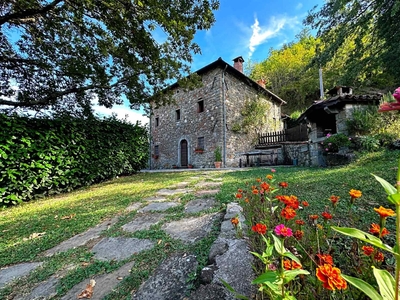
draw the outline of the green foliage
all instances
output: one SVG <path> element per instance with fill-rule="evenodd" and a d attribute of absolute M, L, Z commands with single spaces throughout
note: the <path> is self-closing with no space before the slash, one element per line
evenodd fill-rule
<path fill-rule="evenodd" d="M 380 117 L 377 111 L 377 107 L 373 106 L 369 106 L 369 107 L 365 109 L 359 108 L 354 109 L 352 113 L 352 119 L 346 120 L 346 123 L 349 133 L 353 135 L 361 135 L 366 134 L 372 132 L 376 128 L 377 124 L 377 119 Z"/>
<path fill-rule="evenodd" d="M 374 136 L 366 135 L 367 136 L 363 136 L 359 137 L 359 141 L 361 148 L 360 150 L 363 150 L 368 152 L 372 152 L 377 151 L 380 149 L 380 141 L 378 137 Z"/>
<path fill-rule="evenodd" d="M 271 107 L 270 102 L 265 99 L 257 97 L 257 98 L 248 99 L 245 103 L 241 113 L 243 117 L 242 125 L 241 126 L 242 130 L 246 133 L 254 132 L 255 133 L 260 133 L 265 130 L 265 126 L 271 125 L 267 123 L 269 119 L 268 117 L 268 113 Z"/>
<path fill-rule="evenodd" d="M 0 191 L 0 204 L 9 205 L 47 195 L 71 190 L 81 186 L 88 185 L 121 175 L 132 174 L 144 167 L 147 162 L 148 142 L 146 129 L 138 124 L 134 125 L 122 122 L 114 118 L 102 120 L 93 119 L 83 120 L 67 117 L 55 119 L 33 119 L 22 117 L 0 115 L 0 126 L 3 130 L 0 140 L 0 182 L 2 183 Z"/>
<path fill-rule="evenodd" d="M 328 152 L 338 152 L 340 147 L 348 147 L 352 144 L 350 138 L 344 134 L 342 133 L 338 133 L 340 134 L 328 135 L 327 134 L 327 138 L 320 144 L 322 144 L 324 149 Z"/>
<path fill-rule="evenodd" d="M 38 110 L 51 107 L 56 110 L 80 110 L 89 111 L 94 93 L 97 97 L 100 105 L 107 107 L 121 103 L 122 96 L 126 97 L 133 106 L 145 103 L 150 96 L 164 89 L 169 81 L 182 78 L 189 72 L 192 55 L 200 52 L 200 47 L 193 41 L 196 31 L 209 29 L 215 21 L 213 11 L 219 8 L 218 0 L 196 1 L 189 0 L 175 1 L 139 1 L 129 0 L 107 1 L 82 0 L 71 3 L 67 1 L 28 0 L 26 1 L 8 1 L 1 6 L 0 29 L 1 36 L 0 45 L 1 52 L 0 67 L 1 93 L 4 97 L 0 99 L 0 104 L 12 107 L 29 107 Z M 11 101 L 6 97 L 15 97 L 17 101 Z M 18 85 L 18 93 L 13 87 Z"/>
<path fill-rule="evenodd" d="M 221 147 L 218 146 L 215 150 L 214 152 L 215 156 L 215 161 L 217 162 L 221 162 L 222 160 L 222 158 Z"/>

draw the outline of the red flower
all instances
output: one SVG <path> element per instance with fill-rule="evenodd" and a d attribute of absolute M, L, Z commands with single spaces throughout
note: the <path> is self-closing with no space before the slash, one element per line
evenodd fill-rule
<path fill-rule="evenodd" d="M 257 178 L 256 180 L 257 182 L 261 182 L 261 178 Z"/>
<path fill-rule="evenodd" d="M 286 206 L 281 212 L 281 216 L 285 218 L 287 220 L 293 219 L 296 215 L 296 211 L 292 208 L 288 206 Z"/>
<path fill-rule="evenodd" d="M 301 240 L 303 238 L 304 234 L 305 233 L 301 230 L 296 230 L 294 234 L 294 236 L 297 240 Z"/>
<path fill-rule="evenodd" d="M 375 249 L 371 246 L 362 246 L 362 248 L 364 255 L 369 256 L 373 253 Z"/>
<path fill-rule="evenodd" d="M 334 207 L 336 205 L 339 200 L 340 197 L 338 196 L 332 195 L 331 197 L 330 195 L 330 200 Z"/>
<path fill-rule="evenodd" d="M 316 276 L 322 283 L 323 281 L 323 286 L 324 288 L 329 290 L 342 289 L 346 289 L 347 287 L 347 282 L 345 281 L 341 275 L 341 270 L 329 264 L 325 264 L 321 266 L 319 266 L 316 270 Z"/>
<path fill-rule="evenodd" d="M 257 233 L 264 235 L 266 233 L 267 229 L 266 225 L 258 223 L 256 225 L 252 226 L 252 230 Z"/>
<path fill-rule="evenodd" d="M 384 254 L 381 252 L 377 251 L 374 256 L 374 260 L 378 262 L 383 262 L 384 260 Z"/>
<path fill-rule="evenodd" d="M 237 193 L 236 196 L 236 198 L 240 199 L 241 197 L 242 199 L 242 194 L 241 193 Z"/>
<path fill-rule="evenodd" d="M 252 192 L 253 194 L 257 195 L 258 194 L 258 190 L 257 189 L 253 189 Z"/>
<path fill-rule="evenodd" d="M 302 265 L 297 263 L 296 261 L 291 260 L 287 260 L 285 259 L 283 263 L 284 265 L 284 269 L 286 270 L 301 269 L 302 267 Z"/>
<path fill-rule="evenodd" d="M 303 220 L 299 219 L 294 222 L 299 225 L 304 225 L 305 223 Z"/>
<path fill-rule="evenodd" d="M 260 186 L 264 191 L 268 192 L 270 187 L 270 185 L 265 182 L 264 182 L 260 184 Z"/>
<path fill-rule="evenodd" d="M 333 265 L 333 259 L 331 255 L 327 254 L 317 254 L 318 260 L 318 265 L 322 265 L 327 264 Z"/>
<path fill-rule="evenodd" d="M 308 207 L 309 205 L 310 204 L 306 201 L 302 201 L 302 205 L 305 207 Z"/>
<path fill-rule="evenodd" d="M 327 212 L 324 212 L 321 214 L 322 216 L 325 220 L 329 220 L 332 219 L 332 215 L 331 214 Z"/>
<path fill-rule="evenodd" d="M 238 189 L 238 193 L 242 193 L 244 191 L 242 189 Z"/>
<path fill-rule="evenodd" d="M 287 188 L 288 187 L 288 183 L 286 182 L 280 182 L 278 185 L 282 188 Z"/>
<path fill-rule="evenodd" d="M 319 218 L 319 216 L 317 215 L 309 215 L 309 218 L 313 220 L 315 220 Z"/>
<path fill-rule="evenodd" d="M 382 232 L 380 232 L 380 225 L 375 223 L 372 223 L 370 226 L 369 232 L 377 236 L 383 237 L 384 236 L 390 233 L 389 232 L 386 228 L 384 228 L 382 230 Z"/>

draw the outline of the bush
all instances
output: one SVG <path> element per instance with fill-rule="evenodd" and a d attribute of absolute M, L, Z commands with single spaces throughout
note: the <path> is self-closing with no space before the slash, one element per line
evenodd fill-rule
<path fill-rule="evenodd" d="M 138 125 L 133 125 L 111 118 L 103 120 L 93 119 L 83 120 L 70 117 L 65 117 L 54 119 L 36 119 L 24 117 L 0 115 L 0 127 L 4 130 L 0 138 L 0 204 L 8 205 L 51 194 L 68 191 L 81 186 L 88 185 L 121 175 L 133 174 L 147 165 L 148 141 L 146 129 Z"/>
<path fill-rule="evenodd" d="M 380 146 L 380 141 L 378 137 L 376 136 L 370 136 L 366 135 L 368 136 L 363 136 L 359 137 L 360 144 L 361 148 L 360 150 L 363 150 L 369 152 L 373 152 L 379 150 Z"/>
<path fill-rule="evenodd" d="M 376 127 L 378 123 L 377 120 L 379 117 L 376 106 L 370 106 L 365 109 L 358 108 L 353 111 L 352 115 L 352 119 L 346 121 L 347 127 L 350 134 L 355 135 L 364 135 L 372 132 Z"/>
<path fill-rule="evenodd" d="M 351 138 L 350 138 L 344 134 L 341 133 L 332 135 L 328 134 L 326 139 L 321 143 L 326 152 L 338 152 L 340 148 L 344 147 L 348 147 L 352 145 Z"/>

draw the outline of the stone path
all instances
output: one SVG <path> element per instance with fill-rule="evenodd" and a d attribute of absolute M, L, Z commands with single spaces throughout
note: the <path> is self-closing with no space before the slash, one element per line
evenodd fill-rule
<path fill-rule="evenodd" d="M 117 228 L 121 234 L 117 236 L 107 236 L 107 230 L 118 223 L 118 217 L 104 222 L 59 244 L 55 247 L 44 252 L 42 256 L 51 259 L 55 254 L 84 246 L 93 254 L 93 261 L 119 263 L 119 267 L 108 273 L 100 272 L 80 282 L 61 295 L 57 294 L 57 289 L 62 278 L 77 266 L 71 265 L 51 276 L 44 281 L 30 286 L 22 291 L 15 290 L 15 284 L 35 270 L 39 270 L 44 263 L 39 261 L 19 264 L 0 269 L 0 290 L 8 285 L 13 286 L 13 292 L 9 299 L 25 300 L 42 299 L 77 299 L 78 295 L 84 290 L 91 279 L 96 281 L 91 299 L 102 299 L 120 287 L 121 283 L 130 278 L 135 262 L 136 255 L 156 248 L 163 240 L 132 237 L 136 234 L 144 233 L 155 228 L 161 231 L 185 250 L 168 251 L 166 258 L 161 261 L 154 261 L 158 266 L 139 287 L 131 291 L 132 300 L 165 300 L 236 299 L 222 284 L 221 279 L 229 283 L 238 293 L 251 298 L 255 292 L 250 280 L 254 279 L 252 267 L 252 257 L 248 250 L 246 240 L 238 238 L 230 220 L 234 216 L 238 216 L 244 222 L 241 207 L 234 203 L 229 204 L 224 211 L 220 210 L 220 203 L 215 199 L 223 180 L 205 172 L 198 176 L 190 178 L 191 182 L 182 182 L 167 189 L 161 189 L 153 197 L 145 198 L 141 203 L 134 203 L 126 208 L 126 212 L 134 215 L 133 219 Z M 193 252 L 193 246 L 207 238 L 214 231 L 217 225 L 219 234 L 209 250 L 208 263 L 199 273 L 199 261 Z M 196 182 L 195 188 L 189 188 L 192 182 Z M 191 195 L 189 200 L 182 200 L 187 195 Z M 167 242 L 164 249 L 169 249 Z M 178 210 L 179 214 L 173 210 Z"/>

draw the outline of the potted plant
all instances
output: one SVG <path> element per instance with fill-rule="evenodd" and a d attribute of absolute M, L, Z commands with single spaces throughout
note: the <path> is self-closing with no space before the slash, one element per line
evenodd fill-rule
<path fill-rule="evenodd" d="M 204 152 L 204 149 L 202 148 L 195 148 L 195 153 L 200 153 L 200 154 Z"/>
<path fill-rule="evenodd" d="M 214 161 L 215 168 L 221 168 L 222 161 L 222 157 L 221 148 L 218 146 L 215 150 L 214 152 L 215 156 L 215 163 Z"/>

